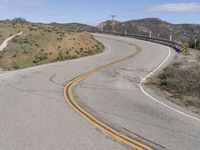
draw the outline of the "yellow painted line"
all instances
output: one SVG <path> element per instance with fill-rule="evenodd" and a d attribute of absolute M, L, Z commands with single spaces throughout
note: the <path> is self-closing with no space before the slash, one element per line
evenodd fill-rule
<path fill-rule="evenodd" d="M 73 95 L 73 89 L 79 82 L 96 73 L 113 65 L 127 60 L 134 57 L 135 56 L 139 53 L 140 53 L 142 49 L 136 45 L 132 44 L 130 44 L 135 46 L 137 50 L 135 53 L 129 56 L 119 60 L 113 62 L 102 66 L 88 72 L 84 73 L 84 74 L 77 77 L 66 84 L 63 91 L 63 94 L 66 101 L 72 109 L 73 109 L 89 122 L 95 126 L 99 129 L 104 133 L 111 137 L 113 139 L 120 142 L 125 144 L 129 146 L 134 149 L 139 150 L 153 150 L 152 148 L 142 143 L 131 138 L 130 137 L 119 132 L 110 126 L 98 119 L 88 112 L 78 104 Z"/>

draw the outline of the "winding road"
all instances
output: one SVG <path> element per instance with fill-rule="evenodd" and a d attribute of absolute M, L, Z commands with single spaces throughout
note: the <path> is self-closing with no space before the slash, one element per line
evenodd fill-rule
<path fill-rule="evenodd" d="M 133 148 L 138 149 L 189 150 L 200 150 L 200 117 L 172 103 L 162 96 L 156 95 L 154 91 L 143 86 L 143 82 L 154 73 L 160 70 L 172 60 L 176 54 L 175 51 L 165 46 L 139 40 L 121 37 L 107 35 L 95 34 L 95 38 L 101 42 L 107 47 L 104 53 L 79 59 L 45 65 L 7 73 L 0 74 L 0 149 L 5 150 L 33 150 L 37 149 L 48 150 L 54 149 L 65 150 L 125 150 Z"/>

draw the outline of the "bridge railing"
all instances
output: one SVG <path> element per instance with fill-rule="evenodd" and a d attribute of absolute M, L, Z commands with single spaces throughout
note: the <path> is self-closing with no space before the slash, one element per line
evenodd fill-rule
<path fill-rule="evenodd" d="M 128 34 L 117 32 L 110 32 L 102 31 L 104 32 L 100 31 L 89 31 L 87 32 L 100 33 L 112 35 L 127 37 L 129 37 L 141 40 L 152 42 L 168 46 L 174 49 L 178 52 L 181 52 L 181 47 L 182 47 L 181 45 L 183 44 L 173 41 L 167 40 L 165 39 L 152 37 L 140 35 L 134 34 Z"/>

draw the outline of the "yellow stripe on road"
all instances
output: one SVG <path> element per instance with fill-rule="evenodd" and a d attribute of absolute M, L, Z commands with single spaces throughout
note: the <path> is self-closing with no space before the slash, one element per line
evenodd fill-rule
<path fill-rule="evenodd" d="M 119 132 L 110 126 L 98 119 L 88 112 L 78 104 L 73 95 L 73 89 L 79 82 L 96 73 L 113 65 L 124 61 L 134 57 L 135 56 L 139 53 L 141 52 L 141 48 L 135 45 L 134 46 L 136 47 L 137 51 L 133 54 L 129 56 L 114 62 L 104 65 L 93 70 L 85 73 L 84 74 L 79 76 L 72 80 L 66 85 L 65 86 L 63 91 L 64 97 L 66 101 L 70 106 L 73 109 L 89 122 L 95 126 L 99 129 L 104 133 L 111 137 L 111 138 L 127 145 L 134 149 L 139 150 L 153 150 L 152 148 L 127 136 Z"/>

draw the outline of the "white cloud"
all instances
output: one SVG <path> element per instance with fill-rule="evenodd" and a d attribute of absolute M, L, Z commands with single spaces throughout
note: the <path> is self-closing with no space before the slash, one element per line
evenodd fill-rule
<path fill-rule="evenodd" d="M 160 5 L 154 6 L 153 6 L 147 9 L 146 11 L 151 12 L 200 12 L 200 3 L 169 3 L 167 4 Z"/>

